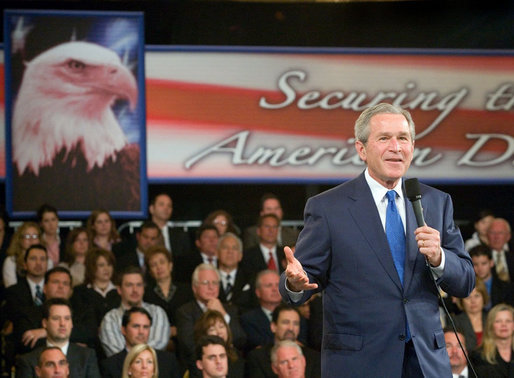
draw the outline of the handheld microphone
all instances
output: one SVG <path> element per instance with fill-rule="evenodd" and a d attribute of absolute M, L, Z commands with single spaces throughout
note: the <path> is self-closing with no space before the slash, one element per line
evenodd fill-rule
<path fill-rule="evenodd" d="M 413 179 L 408 179 L 404 181 L 405 184 L 406 194 L 409 200 L 411 201 L 415 215 L 418 227 L 424 226 L 425 224 L 423 213 L 423 209 L 421 203 L 421 196 L 419 182 L 417 178 L 411 178 Z"/>

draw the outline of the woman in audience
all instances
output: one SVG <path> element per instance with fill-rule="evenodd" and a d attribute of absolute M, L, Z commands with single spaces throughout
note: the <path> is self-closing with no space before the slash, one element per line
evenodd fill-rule
<path fill-rule="evenodd" d="M 241 230 L 235 224 L 231 215 L 226 211 L 221 209 L 212 212 L 207 216 L 203 222 L 205 224 L 214 225 L 218 230 L 220 236 L 224 235 L 226 232 L 230 232 L 239 235 Z"/>
<path fill-rule="evenodd" d="M 99 326 L 106 312 L 116 307 L 120 306 L 120 297 L 112 280 L 115 260 L 112 252 L 98 248 L 92 248 L 87 254 L 85 263 L 86 267 L 85 280 L 84 284 L 75 287 L 71 301 L 78 306 L 85 306 L 92 307 L 95 312 L 97 324 Z"/>
<path fill-rule="evenodd" d="M 65 261 L 59 264 L 69 269 L 73 280 L 73 286 L 77 286 L 83 283 L 85 278 L 86 262 L 86 256 L 89 249 L 89 240 L 86 228 L 80 227 L 70 231 L 67 237 Z"/>
<path fill-rule="evenodd" d="M 465 248 L 468 252 L 472 248 L 480 244 L 484 245 L 488 245 L 487 230 L 494 219 L 494 215 L 493 212 L 487 209 L 485 209 L 480 211 L 475 219 L 474 223 L 474 227 L 475 231 L 469 239 L 465 243 Z"/>
<path fill-rule="evenodd" d="M 466 348 L 469 352 L 476 347 L 481 345 L 484 331 L 487 313 L 484 309 L 485 304 L 488 303 L 488 295 L 486 287 L 482 280 L 477 277 L 475 287 L 468 297 L 458 299 L 457 305 L 463 312 L 456 316 L 454 320 L 456 327 L 462 332 L 465 337 L 466 343 Z"/>
<path fill-rule="evenodd" d="M 177 333 L 175 318 L 175 311 L 182 305 L 193 299 L 192 289 L 190 285 L 179 283 L 173 283 L 172 278 L 172 273 L 173 265 L 171 256 L 167 249 L 163 246 L 157 245 L 148 249 L 145 258 L 145 263 L 151 275 L 155 282 L 145 288 L 144 301 L 150 303 L 160 306 L 166 311 L 171 328 L 171 336 L 175 337 Z"/>
<path fill-rule="evenodd" d="M 48 257 L 52 262 L 54 266 L 58 265 L 60 261 L 64 260 L 64 247 L 62 244 L 59 234 L 59 220 L 56 208 L 47 204 L 43 204 L 37 211 L 37 219 L 42 230 L 41 241 L 46 246 Z"/>
<path fill-rule="evenodd" d="M 514 308 L 509 305 L 501 303 L 495 306 L 489 311 L 484 332 L 483 342 L 481 347 L 473 352 L 471 358 L 476 370 L 478 376 L 490 378 L 503 377 L 514 377 L 514 344 L 513 340 L 514 336 Z"/>
<path fill-rule="evenodd" d="M 209 335 L 215 335 L 223 339 L 227 346 L 227 353 L 229 369 L 228 377 L 244 377 L 244 361 L 240 355 L 239 351 L 233 346 L 231 331 L 222 314 L 215 310 L 208 310 L 195 322 L 194 333 L 195 344 L 202 336 Z M 190 367 L 190 377 L 201 376 L 196 368 Z"/>
<path fill-rule="evenodd" d="M 143 377 L 152 378 L 157 378 L 159 375 L 157 358 L 155 350 L 150 346 L 146 344 L 137 344 L 131 348 L 124 361 L 122 374 L 122 378 L 139 378 Z"/>
<path fill-rule="evenodd" d="M 113 245 L 121 241 L 120 236 L 116 229 L 115 223 L 108 211 L 100 209 L 92 211 L 87 221 L 87 228 L 91 244 L 100 248 L 111 251 Z"/>
<path fill-rule="evenodd" d="M 38 225 L 33 222 L 24 222 L 16 231 L 11 240 L 11 242 L 7 251 L 7 257 L 3 263 L 2 272 L 4 287 L 8 287 L 17 283 L 19 277 L 24 276 L 24 259 L 25 251 L 32 245 L 41 243 L 41 231 Z M 47 270 L 53 268 L 53 264 L 51 260 L 48 260 Z"/>

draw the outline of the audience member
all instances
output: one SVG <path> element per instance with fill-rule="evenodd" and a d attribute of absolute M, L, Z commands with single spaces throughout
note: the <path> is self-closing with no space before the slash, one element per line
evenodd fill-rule
<path fill-rule="evenodd" d="M 202 264 L 196 267 L 192 275 L 192 289 L 195 299 L 185 304 L 179 308 L 176 314 L 177 320 L 177 326 L 180 360 L 184 366 L 190 366 L 195 361 L 194 351 L 195 353 L 194 336 L 194 326 L 196 322 L 206 310 L 216 310 L 222 314 L 232 333 L 234 346 L 239 349 L 245 346 L 246 336 L 239 322 L 238 311 L 237 306 L 226 304 L 222 304 L 218 297 L 219 293 L 220 277 L 218 271 L 210 264 Z"/>
<path fill-rule="evenodd" d="M 113 249 L 116 260 L 116 270 L 120 272 L 131 266 L 135 266 L 141 268 L 143 272 L 147 273 L 147 267 L 145 264 L 145 252 L 151 247 L 162 243 L 162 236 L 159 228 L 153 221 L 147 221 L 142 224 L 140 228 L 136 233 L 137 246 L 131 246 L 127 243 L 118 243 Z"/>
<path fill-rule="evenodd" d="M 260 216 L 268 214 L 275 214 L 279 221 L 279 227 L 277 235 L 277 241 L 280 246 L 285 245 L 290 246 L 295 244 L 299 233 L 296 229 L 289 227 L 282 227 L 280 224 L 283 218 L 283 212 L 279 198 L 275 194 L 267 193 L 261 197 L 260 204 Z M 245 250 L 259 245 L 260 241 L 257 232 L 258 225 L 245 229 L 243 242 Z"/>
<path fill-rule="evenodd" d="M 175 259 L 175 267 L 174 276 L 178 282 L 190 282 L 191 275 L 197 266 L 202 263 L 207 263 L 217 267 L 217 246 L 219 237 L 217 227 L 210 225 L 201 225 L 196 231 L 196 238 L 195 243 L 197 250 L 187 255 L 177 256 Z"/>
<path fill-rule="evenodd" d="M 90 245 L 111 251 L 114 244 L 119 243 L 121 240 L 120 236 L 116 229 L 115 221 L 107 210 L 99 209 L 91 212 L 91 213 L 87 220 L 87 228 L 90 240 Z"/>
<path fill-rule="evenodd" d="M 474 247 L 479 245 L 483 245 L 487 246 L 489 243 L 487 235 L 487 231 L 490 225 L 494 218 L 493 212 L 487 209 L 482 209 L 478 214 L 474 222 L 474 228 L 475 230 L 471 237 L 465 241 L 465 248 L 468 252 Z"/>
<path fill-rule="evenodd" d="M 219 238 L 217 249 L 218 264 L 218 268 L 221 278 L 221 284 L 219 298 L 223 303 L 228 303 L 237 305 L 242 313 L 256 306 L 256 302 L 255 295 L 252 288 L 253 275 L 239 266 L 243 256 L 241 240 L 234 233 L 227 232 Z"/>
<path fill-rule="evenodd" d="M 196 348 L 196 366 L 202 373 L 202 378 L 223 378 L 227 377 L 228 371 L 228 358 L 225 343 L 219 336 L 205 336 L 198 341 Z"/>
<path fill-rule="evenodd" d="M 125 339 L 125 348 L 120 352 L 105 359 L 101 362 L 102 378 L 120 378 L 124 362 L 128 353 L 136 346 L 142 344 L 147 344 L 152 324 L 152 319 L 148 311 L 141 307 L 132 307 L 123 313 L 121 331 Z M 164 351 L 156 350 L 158 370 L 161 377 L 173 377 L 177 378 L 181 376 L 181 372 L 174 354 Z"/>
<path fill-rule="evenodd" d="M 86 259 L 86 263 L 85 282 L 81 285 L 75 287 L 73 293 L 71 300 L 72 304 L 81 308 L 91 308 L 94 310 L 97 327 L 99 327 L 104 316 L 109 311 L 120 306 L 121 299 L 113 282 L 113 274 L 115 261 L 114 256 L 110 251 L 101 249 L 97 247 L 93 247 L 88 253 Z"/>
<path fill-rule="evenodd" d="M 191 246 L 188 234 L 180 229 L 171 227 L 168 224 L 173 212 L 173 203 L 171 197 L 163 192 L 154 197 L 149 206 L 149 212 L 151 216 L 151 220 L 158 225 L 161 230 L 164 242 L 164 244 L 170 253 L 176 258 L 179 256 L 187 255 L 191 250 Z"/>
<path fill-rule="evenodd" d="M 74 287 L 82 284 L 85 278 L 86 264 L 86 258 L 89 248 L 89 240 L 86 228 L 82 227 L 79 227 L 69 231 L 66 242 L 66 253 L 64 259 L 59 265 L 67 268 L 71 273 Z"/>
<path fill-rule="evenodd" d="M 146 264 L 154 282 L 145 288 L 144 300 L 148 303 L 152 303 L 161 307 L 166 311 L 171 328 L 171 337 L 175 338 L 177 334 L 176 323 L 176 312 L 179 307 L 193 299 L 193 294 L 191 290 L 191 286 L 184 283 L 174 283 L 172 279 L 172 270 L 173 268 L 172 257 L 164 246 L 155 246 L 149 248 L 146 254 Z"/>
<path fill-rule="evenodd" d="M 452 328 L 445 328 L 444 333 L 446 348 L 449 358 L 452 371 L 452 378 L 471 378 L 472 376 L 470 373 L 465 353 L 467 353 L 465 340 L 465 336 L 461 332 L 457 332 L 457 336 Z M 460 339 L 461 344 L 458 343 Z"/>
<path fill-rule="evenodd" d="M 229 370 L 228 377 L 231 378 L 243 377 L 245 365 L 238 350 L 234 346 L 232 340 L 232 333 L 222 314 L 215 310 L 208 310 L 195 322 L 194 333 L 195 346 L 197 345 L 202 337 L 209 335 L 214 335 L 222 338 L 225 343 L 228 360 L 228 364 Z M 195 365 L 189 367 L 190 377 L 200 376 L 200 374 Z"/>
<path fill-rule="evenodd" d="M 246 375 L 250 378 L 271 378 L 276 376 L 272 369 L 271 358 L 271 351 L 272 347 L 281 341 L 288 340 L 296 342 L 300 331 L 300 315 L 297 309 L 287 304 L 281 304 L 275 308 L 273 315 L 273 319 L 270 326 L 271 330 L 274 335 L 274 344 L 269 344 L 253 350 L 248 354 L 247 358 Z M 306 360 L 306 377 L 321 377 L 321 366 L 320 353 L 313 350 L 307 347 L 300 345 Z"/>
<path fill-rule="evenodd" d="M 514 334 L 514 308 L 505 304 L 500 304 L 493 307 L 488 314 L 484 334 L 482 346 L 478 349 L 472 352 L 472 362 L 474 365 L 478 376 L 490 378 L 503 377 L 512 377 L 514 370 L 513 348 L 514 348 L 513 340 Z"/>
<path fill-rule="evenodd" d="M 152 324 L 148 344 L 158 350 L 163 350 L 168 344 L 170 337 L 170 329 L 168 319 L 164 310 L 160 307 L 143 301 L 144 291 L 144 282 L 143 275 L 140 269 L 136 267 L 129 267 L 120 275 L 120 282 L 117 288 L 119 294 L 121 298 L 121 306 L 113 309 L 106 313 L 101 323 L 99 337 L 107 358 L 121 351 L 125 346 L 125 341 L 121 331 L 123 312 L 133 307 L 142 307 L 150 313 L 152 320 Z"/>
<path fill-rule="evenodd" d="M 306 361 L 301 348 L 297 343 L 289 340 L 283 340 L 278 343 L 272 348 L 271 355 L 272 371 L 280 378 L 305 378 Z"/>
<path fill-rule="evenodd" d="M 124 362 L 122 376 L 124 378 L 141 378 L 145 377 L 152 378 L 159 378 L 159 372 L 155 350 L 150 346 L 146 344 L 140 344 L 133 347 L 127 355 Z"/>
<path fill-rule="evenodd" d="M 7 256 L 7 249 L 9 245 L 11 238 L 11 234 L 10 230 L 8 226 L 8 218 L 6 212 L 0 207 L 0 267 L 3 267 L 4 262 Z M 2 299 L 1 292 L 4 288 L 3 284 L 4 280 L 3 279 L 2 272 L 0 269 L 0 297 Z"/>
<path fill-rule="evenodd" d="M 218 230 L 219 235 L 221 236 L 228 232 L 236 235 L 240 235 L 240 230 L 235 224 L 231 215 L 227 211 L 220 209 L 221 210 L 216 210 L 208 214 L 206 218 L 204 219 L 203 224 L 214 225 Z"/>
<path fill-rule="evenodd" d="M 489 245 L 492 251 L 497 273 L 499 278 L 504 281 L 510 281 L 511 279 L 510 275 L 514 273 L 514 254 L 508 253 L 510 249 L 508 244 L 511 237 L 511 229 L 509 224 L 504 218 L 495 218 L 491 223 L 487 231 L 487 236 L 489 241 Z"/>
<path fill-rule="evenodd" d="M 271 213 L 260 216 L 257 225 L 257 233 L 259 241 L 258 245 L 245 250 L 243 254 L 243 258 L 241 264 L 246 270 L 255 274 L 262 270 L 267 269 L 276 271 L 279 273 L 283 272 L 285 268 L 285 255 L 282 248 L 278 243 L 277 237 L 278 235 L 279 220 L 277 216 Z"/>
<path fill-rule="evenodd" d="M 32 245 L 41 243 L 41 231 L 38 225 L 33 222 L 24 222 L 15 232 L 12 238 L 7 252 L 7 256 L 3 263 L 2 272 L 4 287 L 6 288 L 17 283 L 18 277 L 24 276 L 24 259 L 26 250 Z M 48 263 L 48 269 L 53 268 L 53 264 L 50 260 Z"/>
<path fill-rule="evenodd" d="M 468 297 L 458 299 L 457 304 L 463 311 L 459 314 L 455 316 L 454 321 L 457 328 L 461 330 L 466 339 L 466 349 L 470 351 L 482 343 L 483 332 L 485 324 L 487 313 L 484 309 L 484 304 L 488 302 L 488 296 L 486 288 L 482 280 L 477 277 L 475 287 Z"/>
<path fill-rule="evenodd" d="M 60 348 L 51 346 L 53 347 L 46 347 L 41 353 L 38 359 L 38 363 L 35 370 L 36 372 L 36 376 L 42 378 L 65 378 L 69 377 L 69 366 L 66 357 Z"/>
<path fill-rule="evenodd" d="M 48 258 L 53 262 L 53 266 L 57 266 L 60 261 L 64 260 L 64 246 L 59 234 L 59 220 L 56 208 L 47 204 L 43 204 L 37 211 L 37 219 L 42 230 L 41 241 L 47 247 Z"/>
<path fill-rule="evenodd" d="M 43 327 L 46 331 L 46 347 L 53 346 L 59 347 L 66 356 L 69 366 L 70 375 L 74 378 L 80 378 L 99 377 L 100 373 L 98 368 L 96 355 L 94 350 L 70 342 L 70 337 L 73 326 L 71 305 L 67 300 L 59 298 L 54 298 L 46 301 L 43 307 L 43 318 L 42 323 Z M 17 360 L 16 377 L 34 377 L 36 374 L 36 368 L 39 356 L 45 347 L 41 346 L 26 354 L 19 356 Z"/>
<path fill-rule="evenodd" d="M 474 269 L 476 276 L 484 282 L 490 300 L 485 304 L 484 309 L 488 310 L 496 304 L 504 302 L 513 305 L 513 292 L 512 284 L 499 279 L 494 268 L 494 262 L 491 249 L 486 245 L 481 244 L 474 247 L 469 250 L 470 257 L 472 258 Z"/>
<path fill-rule="evenodd" d="M 256 297 L 258 298 L 259 306 L 241 315 L 241 324 L 247 336 L 247 340 L 246 349 L 249 351 L 258 346 L 273 344 L 274 336 L 270 327 L 273 312 L 278 305 L 283 301 L 279 292 L 279 276 L 277 272 L 270 270 L 264 270 L 259 272 L 256 279 L 255 290 Z"/>

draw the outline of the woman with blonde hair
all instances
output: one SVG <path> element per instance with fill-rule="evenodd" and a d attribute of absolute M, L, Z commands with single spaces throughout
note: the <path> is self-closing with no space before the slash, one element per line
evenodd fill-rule
<path fill-rule="evenodd" d="M 503 377 L 514 377 L 514 308 L 509 305 L 501 303 L 493 307 L 488 314 L 484 331 L 482 346 L 474 351 L 472 355 L 472 360 L 479 377 L 486 377 L 490 378 Z"/>
<path fill-rule="evenodd" d="M 156 378 L 159 376 L 157 358 L 155 350 L 150 346 L 146 344 L 137 344 L 131 348 L 124 361 L 122 374 L 122 378 L 134 378 L 147 377 Z"/>

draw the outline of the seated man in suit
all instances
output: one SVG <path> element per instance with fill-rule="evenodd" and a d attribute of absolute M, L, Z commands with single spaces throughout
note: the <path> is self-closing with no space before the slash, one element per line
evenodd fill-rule
<path fill-rule="evenodd" d="M 116 258 L 116 270 L 118 273 L 130 266 L 135 266 L 141 268 L 144 272 L 147 270 L 145 264 L 145 253 L 150 247 L 155 246 L 162 242 L 160 229 L 153 221 L 147 221 L 142 224 L 140 228 L 136 233 L 137 246 L 130 246 L 129 243 L 119 243 L 112 248 Z"/>
<path fill-rule="evenodd" d="M 125 348 L 120 352 L 109 357 L 101 362 L 102 377 L 107 378 L 121 378 L 125 358 L 132 347 L 138 344 L 147 344 L 152 323 L 152 317 L 143 307 L 132 307 L 123 313 L 121 331 L 125 339 Z M 164 351 L 156 350 L 159 375 L 163 377 L 173 377 L 178 378 L 182 376 L 178 363 L 174 354 Z"/>
<path fill-rule="evenodd" d="M 219 298 L 222 302 L 237 305 L 242 313 L 257 306 L 255 295 L 252 289 L 253 283 L 253 278 L 251 274 L 239 266 L 242 258 L 242 241 L 234 234 L 229 232 L 224 234 L 219 238 L 217 250 L 218 262 L 218 268 L 221 278 L 221 284 Z"/>
<path fill-rule="evenodd" d="M 247 336 L 247 342 L 246 349 L 249 351 L 258 346 L 272 344 L 275 339 L 270 327 L 273 312 L 278 305 L 283 301 L 279 292 L 279 276 L 277 272 L 269 270 L 263 270 L 257 275 L 255 293 L 259 302 L 259 307 L 245 313 L 241 317 L 241 324 Z"/>
<path fill-rule="evenodd" d="M 65 378 L 69 377 L 69 365 L 65 355 L 59 347 L 50 346 L 52 347 L 45 347 L 39 356 L 36 368 L 36 377 L 45 378 Z"/>
<path fill-rule="evenodd" d="M 196 363 L 197 368 L 202 372 L 202 378 L 225 378 L 228 374 L 228 358 L 225 343 L 223 339 L 217 336 L 212 335 L 210 336 L 205 336 L 200 339 L 196 349 L 196 354 L 197 358 Z"/>
<path fill-rule="evenodd" d="M 280 378 L 305 378 L 306 361 L 301 348 L 297 343 L 289 340 L 283 340 L 278 343 L 272 348 L 271 355 L 272 371 Z"/>
<path fill-rule="evenodd" d="M 194 366 L 195 362 L 194 326 L 196 322 L 207 309 L 214 310 L 220 312 L 231 329 L 234 347 L 241 349 L 245 344 L 246 340 L 246 336 L 239 322 L 238 311 L 237 306 L 222 303 L 218 298 L 219 292 L 220 278 L 219 273 L 215 267 L 210 264 L 200 264 L 194 271 L 192 277 L 192 288 L 195 299 L 181 306 L 176 313 L 177 321 L 178 343 L 180 359 L 183 366 Z"/>
<path fill-rule="evenodd" d="M 270 326 L 271 330 L 274 335 L 274 343 L 275 345 L 281 341 L 288 340 L 298 343 L 297 339 L 300 332 L 300 314 L 296 308 L 287 304 L 281 304 L 275 308 L 273 315 L 273 319 Z M 248 354 L 246 372 L 248 378 L 272 378 L 277 376 L 272 369 L 270 355 L 273 343 L 253 350 Z M 300 345 L 306 360 L 306 377 L 321 377 L 321 366 L 320 353 L 309 348 Z"/>
<path fill-rule="evenodd" d="M 70 337 L 73 326 L 71 305 L 66 299 L 58 298 L 54 298 L 46 301 L 43 307 L 43 317 L 42 324 L 47 334 L 46 341 L 46 346 L 55 346 L 60 348 L 66 356 L 69 366 L 69 370 L 72 377 L 82 377 L 86 378 L 99 376 L 96 354 L 94 350 L 74 343 L 70 343 Z M 38 364 L 38 358 L 43 350 L 44 346 L 37 348 L 30 352 L 18 357 L 16 367 L 16 376 L 23 378 L 36 377 L 36 367 Z"/>
<path fill-rule="evenodd" d="M 265 193 L 260 200 L 260 216 L 267 214 L 275 214 L 279 220 L 279 223 L 283 220 L 283 210 L 279 199 L 274 193 Z M 290 246 L 295 244 L 299 233 L 296 229 L 289 227 L 283 227 L 279 224 L 277 240 L 279 245 L 286 245 Z M 258 226 L 252 226 L 245 229 L 243 243 L 244 241 L 244 248 L 247 249 L 257 246 L 259 243 L 259 238 L 257 232 Z"/>
<path fill-rule="evenodd" d="M 266 269 L 274 270 L 279 273 L 283 272 L 286 265 L 283 249 L 279 246 L 278 241 L 279 218 L 273 214 L 265 214 L 260 217 L 257 224 L 257 234 L 260 242 L 255 246 L 244 251 L 241 266 L 256 275 L 260 271 Z"/>
<path fill-rule="evenodd" d="M 144 292 L 144 281 L 142 272 L 139 268 L 131 266 L 124 271 L 119 279 L 119 285 L 117 288 L 121 298 L 121 306 L 106 313 L 101 323 L 99 337 L 103 348 L 107 357 L 111 356 L 121 351 L 125 348 L 125 340 L 121 331 L 123 313 L 132 307 L 142 307 L 149 312 L 153 321 L 152 322 L 148 344 L 156 350 L 161 350 L 165 349 L 170 339 L 170 328 L 168 319 L 165 311 L 159 306 L 144 302 L 143 300 Z"/>
<path fill-rule="evenodd" d="M 173 272 L 175 279 L 179 282 L 185 282 L 190 283 L 191 276 L 195 268 L 202 263 L 207 263 L 216 267 L 218 266 L 217 255 L 217 248 L 219 237 L 218 229 L 213 225 L 201 225 L 196 231 L 196 238 L 195 243 L 197 250 L 186 255 L 178 256 L 175 260 L 175 267 Z"/>
<path fill-rule="evenodd" d="M 448 328 L 445 328 L 444 333 L 446 348 L 449 356 L 452 373 L 453 378 L 465 378 L 472 377 L 468 369 L 467 361 L 463 351 L 460 346 L 457 337 L 452 329 Z M 466 345 L 464 334 L 457 332 L 459 338 L 463 348 L 466 350 L 465 344 Z"/>

